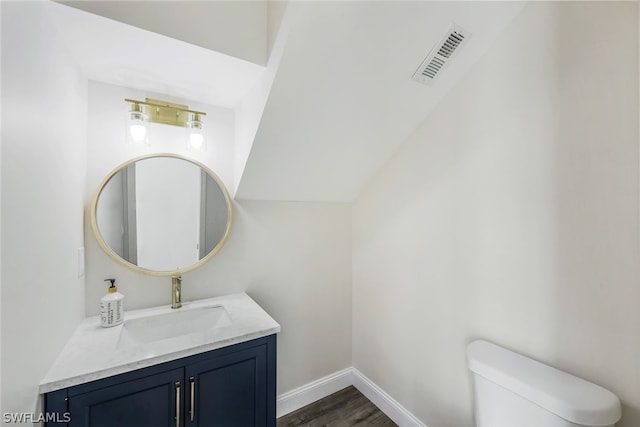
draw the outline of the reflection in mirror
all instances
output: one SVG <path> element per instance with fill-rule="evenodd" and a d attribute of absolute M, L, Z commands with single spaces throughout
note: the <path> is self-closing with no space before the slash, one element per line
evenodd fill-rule
<path fill-rule="evenodd" d="M 137 159 L 122 166 L 109 175 L 99 190 L 92 207 L 92 225 L 98 241 L 107 253 L 128 266 L 150 274 L 165 275 L 178 274 L 196 267 L 216 253 L 225 241 L 231 225 L 231 203 L 227 192 L 217 176 L 205 167 L 189 160 L 173 155 L 157 155 Z"/>

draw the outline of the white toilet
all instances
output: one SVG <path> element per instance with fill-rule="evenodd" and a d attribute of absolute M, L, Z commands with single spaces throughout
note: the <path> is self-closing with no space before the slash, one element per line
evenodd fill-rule
<path fill-rule="evenodd" d="M 477 427 L 579 427 L 584 426 L 613 427 L 621 416 L 620 400 L 613 393 L 597 385 L 483 340 L 471 342 L 467 349 L 468 365 L 473 374 L 475 403 L 474 410 Z"/>

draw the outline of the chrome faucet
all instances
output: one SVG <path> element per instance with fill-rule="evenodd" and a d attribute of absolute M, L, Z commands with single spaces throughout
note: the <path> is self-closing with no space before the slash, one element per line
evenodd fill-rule
<path fill-rule="evenodd" d="M 171 308 L 174 309 L 180 308 L 182 306 L 181 299 L 181 280 L 182 280 L 181 276 L 172 276 L 172 303 Z"/>

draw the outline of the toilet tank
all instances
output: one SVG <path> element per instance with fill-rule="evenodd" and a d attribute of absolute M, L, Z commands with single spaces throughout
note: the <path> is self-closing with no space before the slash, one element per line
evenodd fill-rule
<path fill-rule="evenodd" d="M 474 411 L 477 427 L 577 427 L 581 426 L 604 427 L 613 427 L 621 416 L 620 400 L 613 393 L 597 385 L 483 340 L 471 342 L 467 349 L 468 365 L 473 374 L 474 386 Z"/>

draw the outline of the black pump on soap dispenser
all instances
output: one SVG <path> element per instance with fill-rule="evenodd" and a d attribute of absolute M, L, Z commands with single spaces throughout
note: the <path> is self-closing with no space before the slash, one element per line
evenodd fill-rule
<path fill-rule="evenodd" d="M 118 292 L 115 283 L 116 279 L 104 279 L 111 283 L 107 293 L 100 301 L 100 319 L 102 327 L 110 327 L 118 325 L 122 323 L 124 318 L 124 295 Z"/>

